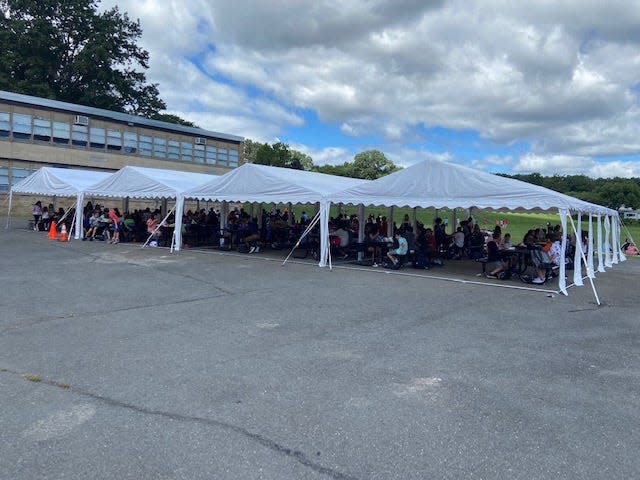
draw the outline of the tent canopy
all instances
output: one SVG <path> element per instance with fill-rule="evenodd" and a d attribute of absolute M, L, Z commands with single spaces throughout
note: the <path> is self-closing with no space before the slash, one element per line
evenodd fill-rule
<path fill-rule="evenodd" d="M 126 166 L 109 177 L 89 188 L 86 193 L 90 195 L 106 197 L 159 199 L 164 198 L 176 198 L 179 193 L 217 178 L 217 175 L 130 166 Z"/>
<path fill-rule="evenodd" d="M 328 195 L 326 199 L 333 203 L 337 203 L 408 207 L 437 208 L 466 208 L 555 211 L 562 209 L 612 214 L 610 210 L 545 188 L 517 180 L 479 171 L 459 165 L 433 160 L 427 160 L 371 182 L 358 185 L 345 190 Z"/>
<path fill-rule="evenodd" d="M 76 196 L 92 185 L 107 179 L 113 173 L 109 172 L 100 172 L 88 170 L 70 169 L 50 167 L 42 167 L 26 178 L 11 187 L 11 192 L 16 193 L 40 195 L 63 196 Z"/>
<path fill-rule="evenodd" d="M 362 184 L 369 181 L 298 170 L 247 163 L 216 179 L 182 193 L 185 198 L 196 198 L 202 200 L 207 200 L 266 203 L 283 203 L 287 202 L 304 204 L 319 202 L 325 195 Z"/>

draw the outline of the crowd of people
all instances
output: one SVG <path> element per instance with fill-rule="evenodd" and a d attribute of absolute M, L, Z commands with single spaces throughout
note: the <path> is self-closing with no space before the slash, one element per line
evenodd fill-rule
<path fill-rule="evenodd" d="M 495 225 L 493 231 L 484 230 L 470 217 L 459 222 L 452 233 L 447 233 L 448 220 L 437 217 L 429 227 L 417 221 L 415 231 L 409 216 L 405 214 L 400 224 L 389 224 L 387 217 L 370 215 L 366 218 L 364 228 L 364 242 L 356 249 L 360 220 L 357 215 L 342 213 L 330 220 L 330 243 L 333 253 L 343 260 L 358 251 L 370 256 L 372 266 L 384 265 L 395 269 L 409 262 L 414 268 L 425 269 L 443 265 L 443 259 L 474 259 L 486 262 L 486 276 L 490 278 L 507 278 L 518 262 L 518 256 L 513 251 L 520 249 L 532 250 L 531 261 L 536 273 L 532 279 L 532 283 L 545 283 L 549 272 L 561 262 L 561 245 L 563 233 L 560 225 L 534 228 L 527 231 L 520 242 L 514 241 L 509 233 L 503 233 L 500 225 Z M 304 210 L 298 220 L 293 212 L 278 209 L 262 210 L 260 221 L 242 208 L 235 208 L 227 214 L 223 229 L 219 210 L 209 209 L 187 210 L 183 217 L 183 234 L 186 246 L 193 244 L 217 244 L 249 253 L 259 253 L 263 247 L 280 248 L 294 244 L 312 219 Z M 169 245 L 168 232 L 173 232 L 175 220 L 172 214 L 162 221 L 159 209 L 148 208 L 122 214 L 118 208 L 112 208 L 88 202 L 83 211 L 83 240 L 100 240 L 113 244 L 123 241 L 143 241 L 150 239 L 152 244 Z M 75 212 L 72 207 L 68 213 L 61 207 L 56 210 L 52 204 L 45 206 L 38 200 L 33 206 L 34 230 L 47 232 L 54 220 L 60 229 L 62 222 L 69 231 Z M 583 251 L 588 251 L 588 232 L 583 231 L 580 239 L 567 235 L 566 261 L 570 264 L 577 241 L 581 242 Z M 627 238 L 621 248 L 626 255 L 638 255 L 638 248 Z M 314 238 L 317 243 L 318 225 L 304 242 Z"/>

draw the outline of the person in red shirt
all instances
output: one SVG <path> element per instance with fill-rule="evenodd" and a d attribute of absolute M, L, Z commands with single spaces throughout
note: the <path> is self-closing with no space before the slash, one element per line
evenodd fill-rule
<path fill-rule="evenodd" d="M 121 220 L 120 218 L 120 214 L 117 208 L 109 210 L 108 216 L 112 223 L 113 229 L 113 236 L 109 243 L 115 244 L 119 243 L 120 225 Z"/>

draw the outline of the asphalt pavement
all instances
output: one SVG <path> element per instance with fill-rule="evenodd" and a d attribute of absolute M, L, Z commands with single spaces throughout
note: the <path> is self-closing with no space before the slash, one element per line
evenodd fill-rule
<path fill-rule="evenodd" d="M 280 263 L 287 251 L 254 255 L 186 250 L 174 255 L 164 249 L 98 242 L 55 242 L 38 233 L 15 228 L 0 231 L 0 479 L 477 479 L 627 479 L 640 477 L 640 317 L 638 310 L 640 261 L 632 258 L 597 276 L 595 285 L 602 304 L 598 306 L 589 284 L 569 289 L 569 297 L 539 290 L 497 288 L 471 271 L 469 283 L 337 263 L 331 272 L 309 261 Z"/>

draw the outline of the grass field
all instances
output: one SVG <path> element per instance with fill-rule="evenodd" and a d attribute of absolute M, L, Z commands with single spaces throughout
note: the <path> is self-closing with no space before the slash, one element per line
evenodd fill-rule
<path fill-rule="evenodd" d="M 494 226 L 502 221 L 502 233 L 510 233 L 514 241 L 520 242 L 529 229 L 541 227 L 546 228 L 547 224 L 555 225 L 560 223 L 559 215 L 552 213 L 528 213 L 500 212 L 480 210 L 473 210 L 471 214 L 475 222 L 479 224 L 482 229 L 492 230 Z M 630 234 L 636 243 L 640 240 L 640 222 L 628 221 L 624 226 L 621 232 L 621 242 Z M 427 225 L 433 225 L 434 209 L 417 209 L 416 214 L 417 220 Z M 400 224 L 405 214 L 412 216 L 412 208 L 395 208 L 393 218 L 396 223 Z M 452 233 L 453 210 L 439 210 L 438 215 L 442 218 L 448 220 L 447 232 Z M 366 208 L 365 215 L 373 214 L 375 216 L 382 215 L 387 216 L 387 208 Z M 458 222 L 467 218 L 468 214 L 466 210 L 458 209 L 456 213 Z M 357 208 L 347 207 L 342 210 L 348 214 L 357 213 Z M 305 207 L 295 207 L 294 210 L 298 219 Z M 333 206 L 331 210 L 331 217 L 337 216 L 338 211 L 337 207 Z M 587 224 L 583 221 L 583 229 L 588 229 Z"/>

